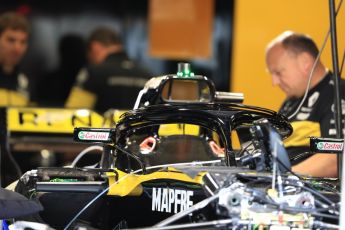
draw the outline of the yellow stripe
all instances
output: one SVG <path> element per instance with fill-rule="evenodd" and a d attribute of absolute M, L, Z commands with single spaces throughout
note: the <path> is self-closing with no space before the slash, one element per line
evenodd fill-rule
<path fill-rule="evenodd" d="M 18 92 L 4 89 L 0 89 L 0 106 L 24 106 L 28 105 L 28 99 L 25 95 Z"/>
<path fill-rule="evenodd" d="M 182 182 L 193 183 L 201 185 L 202 183 L 202 178 L 205 173 L 200 173 L 193 179 L 187 175 L 183 173 L 177 171 L 173 168 L 169 167 L 167 172 L 155 172 L 150 174 L 142 175 L 132 174 L 128 174 L 119 170 L 116 170 L 118 174 L 118 181 L 115 180 L 115 173 L 111 172 L 108 172 L 107 175 L 109 179 L 109 186 L 110 188 L 107 195 L 122 196 L 138 196 L 142 194 L 143 190 L 141 183 L 145 182 L 160 179 L 176 180 Z"/>
<path fill-rule="evenodd" d="M 238 135 L 236 131 L 232 130 L 231 133 L 231 143 L 232 147 L 234 150 L 238 150 L 241 149 L 241 145 Z"/>
<path fill-rule="evenodd" d="M 192 135 L 197 136 L 199 133 L 199 127 L 198 125 L 186 124 L 161 124 L 159 128 L 159 133 L 157 133 L 161 136 L 178 135 Z"/>
<path fill-rule="evenodd" d="M 97 97 L 96 96 L 96 95 L 79 87 L 73 87 L 69 96 L 66 102 L 65 107 L 70 108 L 93 108 L 96 102 Z"/>
<path fill-rule="evenodd" d="M 284 143 L 285 147 L 304 146 L 309 146 L 310 144 L 309 137 L 313 136 L 314 137 L 320 137 L 321 135 L 321 130 L 320 125 L 318 122 L 306 121 L 292 121 L 291 124 L 293 128 L 293 132 L 291 136 L 284 141 Z"/>

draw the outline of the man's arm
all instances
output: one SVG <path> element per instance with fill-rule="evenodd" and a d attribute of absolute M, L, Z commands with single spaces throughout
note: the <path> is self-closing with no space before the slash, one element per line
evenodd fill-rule
<path fill-rule="evenodd" d="M 335 154 L 315 154 L 304 161 L 292 167 L 292 171 L 299 174 L 307 175 L 317 177 L 337 177 L 337 155 Z"/>

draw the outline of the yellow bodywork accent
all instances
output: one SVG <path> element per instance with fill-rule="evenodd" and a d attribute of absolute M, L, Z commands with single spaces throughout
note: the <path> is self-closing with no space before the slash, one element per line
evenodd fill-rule
<path fill-rule="evenodd" d="M 83 109 L 67 109 L 29 108 L 15 107 L 7 108 L 7 122 L 9 131 L 24 132 L 37 132 L 60 133 L 73 133 L 74 127 L 89 127 L 98 128 L 102 126 L 103 121 L 103 117 L 97 113 L 89 110 Z"/>
<path fill-rule="evenodd" d="M 320 124 L 316 122 L 308 121 L 292 121 L 291 124 L 293 128 L 293 132 L 291 136 L 287 138 L 284 142 L 285 147 L 302 146 L 309 146 L 310 142 L 309 137 L 313 136 L 316 137 L 320 137 L 321 135 L 321 131 Z"/>
<path fill-rule="evenodd" d="M 119 170 L 116 170 L 118 176 L 118 180 L 116 182 L 116 173 L 112 172 L 106 172 L 109 179 L 109 190 L 107 195 L 120 196 L 140 196 L 143 191 L 142 183 L 145 182 L 161 179 L 174 180 L 182 182 L 193 183 L 202 185 L 202 178 L 206 173 L 203 172 L 198 174 L 194 179 L 183 173 L 179 171 L 177 171 L 173 168 L 169 167 L 167 171 L 161 171 L 155 172 L 148 174 L 143 175 L 133 174 L 128 174 Z"/>
<path fill-rule="evenodd" d="M 75 86 L 72 89 L 70 94 L 65 104 L 65 107 L 68 108 L 89 108 L 87 109 L 93 108 L 96 102 L 97 97 L 95 94 L 85 90 L 79 87 Z"/>
<path fill-rule="evenodd" d="M 0 89 L 0 106 L 27 106 L 29 102 L 28 99 L 25 95 L 15 91 L 4 89 Z"/>
<path fill-rule="evenodd" d="M 241 149 L 241 146 L 239 138 L 237 132 L 233 130 L 232 132 L 231 130 L 231 139 L 232 147 L 234 150 L 238 150 Z"/>
<path fill-rule="evenodd" d="M 111 109 L 107 111 L 106 111 L 104 115 L 104 122 L 103 127 L 114 127 L 120 120 L 121 115 L 128 111 L 127 110 L 123 110 Z"/>
<path fill-rule="evenodd" d="M 198 125 L 186 124 L 163 124 L 161 125 L 160 125 L 158 134 L 161 136 L 178 135 L 191 135 L 198 136 L 199 132 L 199 127 Z"/>

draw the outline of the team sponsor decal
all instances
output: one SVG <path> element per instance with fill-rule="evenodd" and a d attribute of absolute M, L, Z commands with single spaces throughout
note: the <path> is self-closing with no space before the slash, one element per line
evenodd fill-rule
<path fill-rule="evenodd" d="M 177 213 L 187 209 L 193 205 L 193 201 L 191 199 L 193 195 L 193 191 L 176 189 L 164 188 L 154 188 L 153 186 L 152 191 L 152 211 L 155 211 L 171 213 Z"/>
<path fill-rule="evenodd" d="M 310 113 L 303 113 L 301 112 L 297 114 L 296 119 L 299 120 L 303 120 L 301 121 L 308 119 L 310 115 Z"/>
<path fill-rule="evenodd" d="M 312 107 L 318 99 L 320 94 L 320 93 L 316 91 L 317 92 L 315 92 L 309 97 L 308 102 L 308 107 Z"/>
<path fill-rule="evenodd" d="M 104 141 L 108 140 L 109 134 L 109 132 L 100 132 L 84 131 L 80 131 L 78 134 L 78 138 L 81 140 L 99 141 Z"/>
<path fill-rule="evenodd" d="M 320 142 L 318 143 L 317 144 L 317 149 L 320 150 L 324 150 L 328 151 L 326 150 L 332 151 L 337 150 L 339 151 L 343 149 L 343 143 L 327 142 Z"/>

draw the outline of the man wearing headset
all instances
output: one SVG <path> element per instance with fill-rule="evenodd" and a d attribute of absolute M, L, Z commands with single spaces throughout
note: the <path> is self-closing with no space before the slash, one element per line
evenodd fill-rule
<path fill-rule="evenodd" d="M 299 173 L 313 176 L 328 177 L 337 177 L 337 158 L 336 154 L 317 154 L 307 157 L 303 153 L 309 150 L 309 137 L 336 137 L 333 97 L 334 91 L 334 83 L 332 79 L 332 73 L 317 58 L 319 51 L 314 41 L 307 35 L 290 31 L 286 31 L 271 41 L 267 47 L 266 52 L 266 60 L 267 68 L 272 77 L 272 82 L 274 86 L 279 86 L 282 91 L 286 94 L 286 99 L 280 108 L 279 112 L 287 116 L 294 129 L 293 133 L 284 143 L 288 151 L 290 159 L 292 159 L 293 171 Z M 342 110 L 345 111 L 345 81 L 340 79 L 340 89 Z M 298 108 L 307 89 L 309 76 L 312 74 L 308 93 L 305 100 L 300 108 Z"/>

